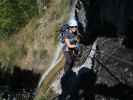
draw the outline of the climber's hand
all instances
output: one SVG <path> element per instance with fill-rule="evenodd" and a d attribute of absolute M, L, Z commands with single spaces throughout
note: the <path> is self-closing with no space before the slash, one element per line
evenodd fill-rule
<path fill-rule="evenodd" d="M 80 50 L 78 49 L 80 49 L 80 44 L 76 44 L 76 49 Z"/>

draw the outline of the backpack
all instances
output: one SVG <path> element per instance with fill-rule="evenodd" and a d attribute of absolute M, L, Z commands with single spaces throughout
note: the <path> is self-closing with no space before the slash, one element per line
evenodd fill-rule
<path fill-rule="evenodd" d="M 68 31 L 69 25 L 68 24 L 64 24 L 60 29 L 60 33 L 59 36 L 61 43 L 64 43 L 64 34 L 68 33 L 65 31 Z"/>

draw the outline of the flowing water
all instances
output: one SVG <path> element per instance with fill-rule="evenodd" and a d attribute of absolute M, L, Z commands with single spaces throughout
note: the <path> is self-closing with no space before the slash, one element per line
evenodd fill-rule
<path fill-rule="evenodd" d="M 62 48 L 62 44 L 60 43 L 58 43 L 57 48 L 52 61 L 51 65 L 50 65 L 48 70 L 43 74 L 39 82 L 38 87 L 39 88 L 40 87 L 42 83 L 45 79 L 47 76 L 55 66 L 62 58 L 63 57 L 60 58 Z"/>
<path fill-rule="evenodd" d="M 50 71 L 54 69 L 52 68 L 54 68 L 57 63 L 58 65 L 58 63 L 63 57 L 60 58 L 61 53 L 63 44 L 59 42 L 57 46 L 57 48 L 54 56 L 51 64 L 49 67 L 49 69 L 45 72 L 44 73 L 41 78 L 38 84 L 38 89 L 40 87 L 42 83 L 50 72 L 52 72 Z M 78 0 L 75 0 L 72 4 L 70 14 L 70 19 L 73 18 L 75 18 L 75 12 L 76 6 L 74 5 L 76 5 Z"/>

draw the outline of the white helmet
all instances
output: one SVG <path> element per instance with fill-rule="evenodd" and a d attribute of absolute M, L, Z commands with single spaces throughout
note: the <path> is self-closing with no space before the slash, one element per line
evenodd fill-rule
<path fill-rule="evenodd" d="M 71 18 L 68 22 L 68 24 L 70 27 L 74 26 L 78 26 L 78 24 L 75 18 Z"/>

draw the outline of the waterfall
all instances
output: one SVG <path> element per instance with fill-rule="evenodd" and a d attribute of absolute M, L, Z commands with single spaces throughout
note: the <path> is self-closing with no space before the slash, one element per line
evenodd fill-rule
<path fill-rule="evenodd" d="M 62 43 L 59 42 L 57 46 L 57 49 L 55 53 L 51 64 L 49 68 L 42 76 L 39 82 L 38 87 L 39 88 L 40 87 L 42 83 L 45 79 L 47 76 L 55 66 L 57 64 L 59 63 L 57 62 L 61 62 L 60 61 L 62 58 L 63 57 L 59 58 L 61 53 L 62 47 Z M 75 12 L 76 6 L 75 5 L 77 4 L 78 0 L 75 0 L 72 5 L 70 11 L 71 9 L 70 14 L 70 18 L 75 18 Z"/>
<path fill-rule="evenodd" d="M 73 1 L 73 4 L 71 6 L 71 8 L 70 11 L 71 9 L 70 14 L 70 18 L 75 17 L 76 3 L 77 5 L 78 0 Z"/>

